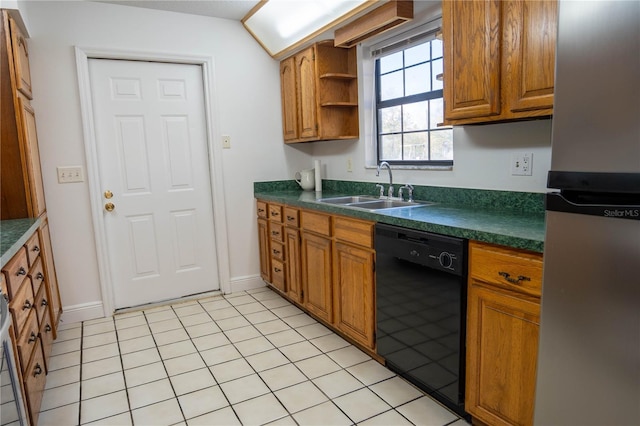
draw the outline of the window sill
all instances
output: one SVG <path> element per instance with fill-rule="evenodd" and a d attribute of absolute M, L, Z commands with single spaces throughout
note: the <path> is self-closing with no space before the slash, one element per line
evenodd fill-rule
<path fill-rule="evenodd" d="M 453 170 L 453 166 L 445 166 L 423 165 L 392 165 L 391 168 L 393 170 L 419 170 L 442 171 L 449 171 Z M 365 166 L 365 169 L 371 169 L 376 170 L 378 166 L 375 164 L 373 165 L 369 165 Z"/>

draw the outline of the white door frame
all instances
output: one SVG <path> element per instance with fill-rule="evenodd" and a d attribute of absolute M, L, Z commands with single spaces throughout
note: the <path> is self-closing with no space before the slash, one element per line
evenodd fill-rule
<path fill-rule="evenodd" d="M 216 131 L 218 113 L 217 100 L 214 96 L 214 62 L 211 56 L 186 55 L 166 53 L 83 47 L 76 46 L 75 49 L 83 129 L 85 154 L 87 166 L 86 174 L 88 182 L 101 292 L 103 309 L 106 318 L 114 313 L 114 296 L 103 211 L 102 187 L 99 176 L 93 109 L 91 93 L 88 62 L 90 58 L 103 59 L 113 59 L 161 62 L 198 65 L 202 66 L 207 141 L 209 156 L 209 164 L 213 209 L 215 237 L 220 288 L 223 293 L 230 293 L 230 277 L 228 249 L 226 211 L 224 191 L 221 147 L 212 141 L 220 140 L 221 135 Z"/>

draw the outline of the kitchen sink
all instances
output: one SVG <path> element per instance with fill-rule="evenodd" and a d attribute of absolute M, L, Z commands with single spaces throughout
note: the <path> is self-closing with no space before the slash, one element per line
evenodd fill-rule
<path fill-rule="evenodd" d="M 419 207 L 434 204 L 430 202 L 414 201 L 407 201 L 396 199 L 380 199 L 375 197 L 358 195 L 360 196 L 349 196 L 319 199 L 318 202 L 339 205 L 344 207 L 367 210 L 373 211 L 378 210 Z"/>

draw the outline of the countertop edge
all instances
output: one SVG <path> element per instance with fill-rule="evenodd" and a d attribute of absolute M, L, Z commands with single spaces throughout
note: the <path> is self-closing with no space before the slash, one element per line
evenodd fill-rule
<path fill-rule="evenodd" d="M 29 227 L 25 229 L 21 236 L 3 253 L 0 258 L 1 266 L 3 269 L 6 264 L 19 250 L 40 226 L 41 224 L 41 219 L 37 218 L 33 219 L 23 219 L 26 220 L 32 220 L 33 222 Z M 7 222 L 6 220 L 1 222 Z"/>

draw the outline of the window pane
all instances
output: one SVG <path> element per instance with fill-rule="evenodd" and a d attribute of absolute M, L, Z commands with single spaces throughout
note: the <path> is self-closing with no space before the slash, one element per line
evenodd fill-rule
<path fill-rule="evenodd" d="M 405 67 L 428 61 L 429 59 L 429 43 L 425 43 L 405 50 Z"/>
<path fill-rule="evenodd" d="M 380 160 L 401 160 L 402 158 L 401 154 L 402 144 L 402 140 L 401 135 L 382 135 L 380 138 Z"/>
<path fill-rule="evenodd" d="M 417 133 L 410 133 L 404 135 L 404 160 L 428 160 L 428 132 L 419 132 Z"/>
<path fill-rule="evenodd" d="M 428 102 L 426 101 L 403 105 L 403 131 L 428 130 Z"/>
<path fill-rule="evenodd" d="M 402 51 L 380 58 L 380 70 L 381 74 L 400 69 L 403 67 L 402 56 Z"/>
<path fill-rule="evenodd" d="M 434 59 L 438 58 L 443 56 L 443 43 L 441 40 L 435 39 L 431 41 L 432 50 L 431 53 L 431 58 Z"/>
<path fill-rule="evenodd" d="M 429 129 L 436 129 L 440 123 L 444 122 L 443 113 L 443 98 L 440 98 L 429 101 L 430 105 L 429 114 Z"/>
<path fill-rule="evenodd" d="M 390 74 L 385 75 L 381 76 L 380 80 L 381 88 L 380 94 L 381 96 L 381 100 L 386 100 L 391 99 L 398 98 L 403 96 L 403 88 L 402 71 L 397 71 Z"/>
<path fill-rule="evenodd" d="M 429 64 L 418 65 L 405 70 L 406 85 L 405 96 L 426 92 L 430 91 L 430 85 Z"/>
<path fill-rule="evenodd" d="M 437 75 L 443 73 L 443 59 L 439 59 L 432 62 L 432 90 L 439 90 L 443 89 L 443 81 L 440 81 L 436 79 Z"/>
<path fill-rule="evenodd" d="M 452 136 L 453 132 L 452 129 L 443 129 L 441 130 L 434 130 L 430 132 L 431 142 L 431 160 L 453 160 L 453 151 Z"/>
<path fill-rule="evenodd" d="M 401 106 L 397 106 L 393 107 L 380 109 L 379 133 L 386 133 L 401 132 Z"/>

